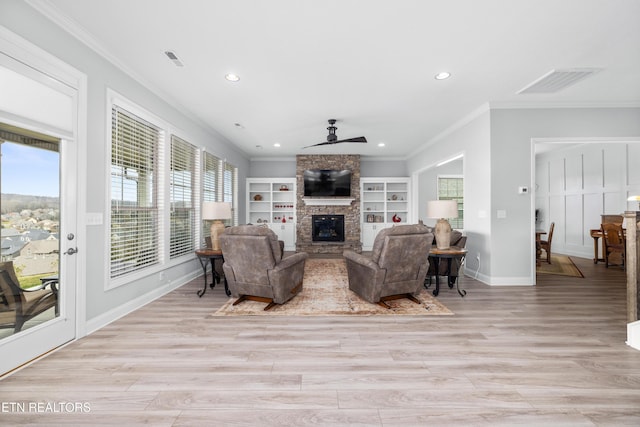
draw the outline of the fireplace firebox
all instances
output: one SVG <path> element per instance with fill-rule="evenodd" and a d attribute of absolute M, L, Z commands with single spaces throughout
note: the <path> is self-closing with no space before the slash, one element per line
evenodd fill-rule
<path fill-rule="evenodd" d="M 312 242 L 345 242 L 344 221 L 344 215 L 312 215 Z"/>

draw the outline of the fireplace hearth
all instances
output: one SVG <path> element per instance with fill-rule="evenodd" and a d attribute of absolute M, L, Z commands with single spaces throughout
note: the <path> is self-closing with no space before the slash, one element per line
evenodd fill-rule
<path fill-rule="evenodd" d="M 345 242 L 344 227 L 344 215 L 312 215 L 312 242 Z"/>

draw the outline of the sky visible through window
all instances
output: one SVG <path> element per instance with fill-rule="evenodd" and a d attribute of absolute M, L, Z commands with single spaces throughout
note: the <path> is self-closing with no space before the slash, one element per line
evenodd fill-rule
<path fill-rule="evenodd" d="M 59 197 L 59 179 L 60 175 L 59 158 L 60 153 L 16 143 L 4 141 L 1 146 L 1 191 L 5 194 L 15 194 L 39 196 Z"/>

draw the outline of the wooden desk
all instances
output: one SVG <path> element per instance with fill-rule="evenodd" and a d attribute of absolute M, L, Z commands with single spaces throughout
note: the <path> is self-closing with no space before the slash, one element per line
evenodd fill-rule
<path fill-rule="evenodd" d="M 452 288 L 455 281 L 457 290 L 461 297 L 466 296 L 466 290 L 461 290 L 459 287 L 459 280 L 452 280 L 451 275 L 451 267 L 453 258 L 463 260 L 467 253 L 466 249 L 453 246 L 449 247 L 451 248 L 443 249 L 432 248 L 429 252 L 429 260 L 434 263 L 436 275 L 436 286 L 432 294 L 436 297 L 439 293 L 439 263 L 441 259 L 446 259 L 448 264 L 447 271 L 447 281 L 450 288 Z M 425 282 L 425 289 L 429 287 Z"/>
<path fill-rule="evenodd" d="M 594 264 L 597 264 L 599 260 L 600 261 L 605 261 L 604 258 L 599 258 L 598 255 L 598 243 L 599 239 L 603 237 L 603 235 L 601 229 L 591 229 L 590 231 L 590 235 L 593 239 L 594 243 L 594 256 L 593 260 Z M 601 244 L 602 248 L 602 252 L 604 255 L 604 242 L 603 240 Z"/>
<path fill-rule="evenodd" d="M 216 283 L 220 283 L 221 278 L 215 269 L 215 260 L 219 259 L 223 262 L 225 261 L 221 250 L 216 251 L 207 248 L 196 250 L 195 253 L 203 269 L 204 275 L 204 285 L 203 289 L 197 292 L 198 296 L 202 297 L 206 291 L 207 287 L 207 265 L 210 259 L 212 271 L 212 281 L 209 287 L 214 288 Z M 225 292 L 227 296 L 231 295 L 226 277 L 224 277 Z"/>

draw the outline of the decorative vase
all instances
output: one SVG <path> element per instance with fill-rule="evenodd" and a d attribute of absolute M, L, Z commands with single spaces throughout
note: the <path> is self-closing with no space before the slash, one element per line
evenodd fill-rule
<path fill-rule="evenodd" d="M 396 214 L 394 214 L 392 218 L 392 220 L 394 223 L 398 223 L 402 221 L 401 217 L 400 217 Z"/>
<path fill-rule="evenodd" d="M 452 229 L 449 222 L 445 219 L 439 219 L 435 226 L 435 237 L 437 249 L 441 249 L 442 250 L 450 248 L 450 242 Z"/>

